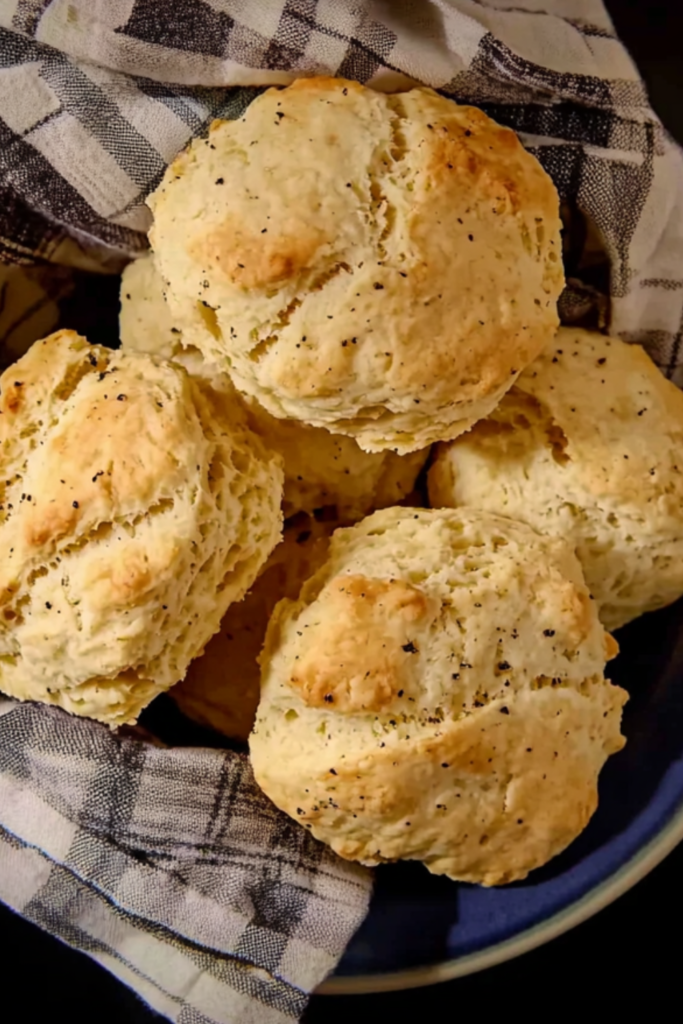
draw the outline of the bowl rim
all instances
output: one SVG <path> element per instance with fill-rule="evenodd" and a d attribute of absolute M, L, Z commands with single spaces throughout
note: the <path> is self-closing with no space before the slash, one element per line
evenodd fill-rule
<path fill-rule="evenodd" d="M 329 976 L 315 991 L 315 995 L 345 995 L 376 994 L 426 986 L 448 981 L 495 966 L 539 947 L 584 922 L 613 902 L 639 882 L 662 861 L 683 839 L 683 801 L 664 827 L 647 843 L 641 847 L 615 872 L 596 885 L 583 896 L 556 913 L 503 941 L 464 956 L 406 970 L 351 976 Z"/>

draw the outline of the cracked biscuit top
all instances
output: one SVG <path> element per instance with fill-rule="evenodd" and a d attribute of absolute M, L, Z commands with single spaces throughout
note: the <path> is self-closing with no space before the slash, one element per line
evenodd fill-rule
<path fill-rule="evenodd" d="M 267 451 L 237 412 L 228 412 L 200 382 L 191 379 L 182 368 L 139 354 L 117 352 L 92 344 L 70 331 L 61 331 L 37 343 L 0 377 L 0 691 L 19 699 L 43 701 L 115 725 L 132 722 L 152 698 L 178 681 L 215 632 L 228 605 L 245 594 L 281 535 L 282 472 L 278 457 Z"/>
<path fill-rule="evenodd" d="M 215 123 L 207 140 L 197 140 L 175 160 L 149 202 L 155 216 L 150 238 L 167 290 L 167 300 L 186 344 L 194 345 L 231 376 L 237 388 L 257 399 L 270 413 L 353 436 L 367 451 L 412 451 L 458 435 L 491 410 L 558 327 L 556 301 L 563 285 L 557 195 L 550 179 L 513 132 L 496 124 L 479 110 L 454 103 L 425 88 L 388 96 L 340 79 L 300 79 L 284 90 L 270 89 L 253 102 L 240 121 Z"/>
<path fill-rule="evenodd" d="M 463 437 L 438 447 L 429 478 L 430 503 L 434 506 L 469 506 L 522 520 L 541 532 L 566 537 L 574 546 L 606 627 L 615 629 L 643 613 L 671 603 L 683 593 L 683 394 L 660 372 L 640 346 L 584 330 L 563 327 L 554 340 L 525 371 L 494 412 Z"/>
<path fill-rule="evenodd" d="M 402 858 L 422 860 L 431 871 L 466 881 L 497 884 L 518 879 L 559 852 L 584 828 L 597 804 L 597 776 L 607 757 L 623 745 L 619 724 L 626 693 L 604 679 L 604 666 L 618 648 L 601 625 L 570 546 L 512 520 L 469 509 L 421 510 L 395 508 L 377 512 L 354 527 L 335 531 L 324 564 L 304 585 L 296 600 L 281 600 L 270 619 L 262 656 L 261 699 L 249 746 L 255 778 L 272 801 L 343 857 L 371 864 Z"/>

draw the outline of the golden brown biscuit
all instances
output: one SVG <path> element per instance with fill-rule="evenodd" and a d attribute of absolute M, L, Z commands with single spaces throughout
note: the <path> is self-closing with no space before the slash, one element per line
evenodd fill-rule
<path fill-rule="evenodd" d="M 188 665 L 215 632 L 228 605 L 243 596 L 280 537 L 282 473 L 278 458 L 266 450 L 237 412 L 227 412 L 212 392 L 173 364 L 156 362 L 148 356 L 116 352 L 92 344 L 70 331 L 61 331 L 36 344 L 0 378 L 0 452 L 2 483 L 0 501 L 0 689 L 9 696 L 59 705 L 69 711 L 116 725 L 132 722 L 151 699 L 184 676 Z"/>
<path fill-rule="evenodd" d="M 262 655 L 262 694 L 250 748 L 255 777 L 272 801 L 344 857 L 370 864 L 403 858 L 422 860 L 431 871 L 458 879 L 492 885 L 519 879 L 564 849 L 586 825 L 597 804 L 597 776 L 608 755 L 621 749 L 620 718 L 626 694 L 603 678 L 605 661 L 616 653 L 616 644 L 601 626 L 571 548 L 558 539 L 541 536 L 523 524 L 472 510 L 389 509 L 334 534 L 326 563 L 303 587 L 298 600 L 280 601 L 271 618 Z"/>
<path fill-rule="evenodd" d="M 231 605 L 203 654 L 191 663 L 186 679 L 170 690 L 170 695 L 188 717 L 229 737 L 246 741 L 253 725 L 260 694 L 260 672 L 258 661 L 269 618 L 277 602 L 283 597 L 296 598 L 302 584 L 324 561 L 334 523 L 318 521 L 305 515 L 298 515 L 286 525 L 281 543 L 275 548 L 261 573 L 244 599 Z"/>
<path fill-rule="evenodd" d="M 208 139 L 196 141 L 174 161 L 149 202 L 155 216 L 150 238 L 162 276 L 169 284 L 168 303 L 187 340 L 230 374 L 238 389 L 254 397 L 273 416 L 298 420 L 355 437 L 363 450 L 410 452 L 458 435 L 490 410 L 558 328 L 556 301 L 563 285 L 558 197 L 549 177 L 513 134 L 473 107 L 460 106 L 425 88 L 388 96 L 341 79 L 300 79 L 284 90 L 271 89 L 256 99 L 239 121 L 215 123 Z"/>
<path fill-rule="evenodd" d="M 339 522 L 354 522 L 376 509 L 396 504 L 409 494 L 428 456 L 428 449 L 400 456 L 390 451 L 372 454 L 362 451 L 352 438 L 307 425 L 299 421 L 278 419 L 267 412 L 253 399 L 244 398 L 250 425 L 266 444 L 282 456 L 285 468 L 283 508 L 286 518 L 300 511 L 311 512 L 325 506 L 335 506 Z M 122 277 L 120 325 L 121 342 L 124 350 L 146 352 L 179 362 L 191 375 L 207 377 L 232 401 L 240 401 L 239 394 L 226 387 L 226 377 L 207 364 L 197 349 L 183 347 L 183 336 L 174 324 L 164 296 L 163 282 L 150 255 L 130 263 Z"/>
<path fill-rule="evenodd" d="M 683 394 L 661 374 L 641 348 L 604 335 L 567 327 L 524 373 L 493 414 L 460 439 L 439 447 L 428 481 L 432 506 L 468 505 L 517 519 L 541 531 L 565 537 L 574 545 L 604 625 L 613 630 L 645 612 L 667 605 L 683 594 Z"/>

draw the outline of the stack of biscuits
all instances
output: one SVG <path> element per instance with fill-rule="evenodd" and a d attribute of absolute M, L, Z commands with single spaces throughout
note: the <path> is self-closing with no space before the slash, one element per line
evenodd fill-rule
<path fill-rule="evenodd" d="M 388 96 L 341 79 L 312 78 L 263 93 L 237 122 L 220 122 L 172 163 L 152 197 L 151 252 L 126 268 L 121 285 L 120 350 L 111 351 L 65 330 L 37 343 L 0 380 L 1 487 L 0 510 L 0 691 L 19 699 L 44 701 L 115 726 L 132 722 L 157 694 L 168 691 L 186 715 L 234 739 L 247 741 L 256 779 L 275 804 L 343 857 L 372 865 L 408 857 L 454 879 L 493 885 L 519 880 L 568 846 L 597 808 L 597 776 L 608 757 L 622 748 L 621 715 L 627 694 L 604 676 L 619 647 L 609 632 L 683 595 L 683 397 L 641 350 L 606 335 L 558 325 L 557 302 L 564 284 L 558 196 L 549 177 L 510 130 L 425 88 Z"/>

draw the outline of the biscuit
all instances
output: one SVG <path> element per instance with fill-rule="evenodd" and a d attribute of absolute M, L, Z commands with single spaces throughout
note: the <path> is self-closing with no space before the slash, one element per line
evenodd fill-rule
<path fill-rule="evenodd" d="M 253 725 L 260 694 L 260 672 L 258 660 L 270 616 L 277 602 L 283 597 L 296 598 L 303 583 L 324 561 L 334 524 L 299 515 L 285 525 L 283 540 L 274 550 L 261 573 L 243 600 L 232 604 L 224 616 L 219 630 L 210 641 L 204 653 L 191 664 L 186 679 L 171 689 L 170 694 L 184 715 L 231 738 L 246 741 Z"/>
<path fill-rule="evenodd" d="M 395 505 L 409 495 L 429 453 L 429 448 L 403 455 L 390 451 L 378 453 L 364 452 L 352 438 L 307 425 L 299 421 L 277 419 L 260 407 L 254 400 L 246 399 L 248 417 L 252 429 L 262 437 L 263 441 L 283 458 L 285 469 L 283 508 L 286 518 L 300 511 L 311 513 L 323 507 L 334 506 L 339 522 L 354 523 L 372 511 Z"/>
<path fill-rule="evenodd" d="M 228 414 L 202 382 L 191 379 L 182 368 L 138 354 L 117 352 L 92 344 L 70 331 L 61 331 L 36 344 L 0 378 L 0 459 L 2 464 L 0 506 L 0 690 L 15 698 L 47 702 L 115 726 L 133 722 L 152 698 L 178 681 L 215 632 L 229 604 L 243 597 L 281 535 L 282 473 L 278 458 L 264 447 L 236 411 Z"/>
<path fill-rule="evenodd" d="M 334 534 L 326 563 L 304 586 L 297 600 L 281 600 L 271 618 L 262 655 L 262 692 L 250 749 L 255 778 L 272 801 L 344 857 L 371 865 L 398 859 L 420 859 L 432 872 L 489 886 L 522 878 L 565 848 L 585 827 L 597 804 L 597 777 L 607 757 L 621 748 L 620 719 L 626 693 L 604 679 L 605 661 L 616 653 L 616 644 L 601 625 L 570 546 L 508 519 L 467 509 L 439 510 L 389 509 Z"/>
<path fill-rule="evenodd" d="M 146 353 L 170 360 L 181 352 L 181 332 L 175 324 L 164 295 L 164 284 L 151 255 L 146 255 L 138 258 L 127 265 L 122 274 L 120 292 L 119 332 L 121 345 L 124 350 Z"/>
<path fill-rule="evenodd" d="M 605 627 L 614 630 L 643 613 L 667 605 L 683 594 L 683 393 L 667 381 L 640 347 L 580 329 L 563 328 L 541 356 L 525 371 L 497 409 L 464 437 L 439 447 L 429 477 L 430 504 L 437 506 L 467 505 L 521 520 L 539 531 L 565 537 L 574 545 Z"/>
<path fill-rule="evenodd" d="M 284 516 L 289 517 L 301 511 L 310 513 L 325 506 L 335 506 L 338 521 L 352 523 L 374 510 L 396 504 L 409 494 L 428 455 L 428 448 L 402 456 L 390 451 L 372 454 L 362 451 L 352 438 L 307 425 L 299 421 L 278 419 L 266 412 L 255 400 L 244 398 L 250 425 L 268 446 L 280 454 L 284 461 L 285 481 L 283 504 Z M 120 334 L 123 349 L 146 352 L 179 362 L 189 373 L 217 381 L 219 375 L 222 379 L 221 390 L 230 395 L 229 401 L 239 401 L 238 394 L 225 389 L 225 375 L 220 375 L 207 364 L 196 348 L 183 348 L 183 336 L 174 324 L 164 296 L 162 279 L 156 270 L 153 258 L 148 255 L 130 264 L 124 271 L 121 288 Z"/>
<path fill-rule="evenodd" d="M 196 141 L 172 163 L 149 203 L 155 217 L 149 238 L 168 290 L 168 304 L 187 341 L 232 376 L 234 384 L 278 418 L 291 418 L 354 437 L 363 450 L 410 452 L 458 435 L 489 412 L 558 328 L 556 302 L 563 285 L 558 197 L 551 180 L 513 132 L 496 124 L 478 109 L 458 105 L 425 88 L 388 96 L 343 79 L 311 78 L 260 95 L 238 121 L 214 123 L 208 139 Z"/>

